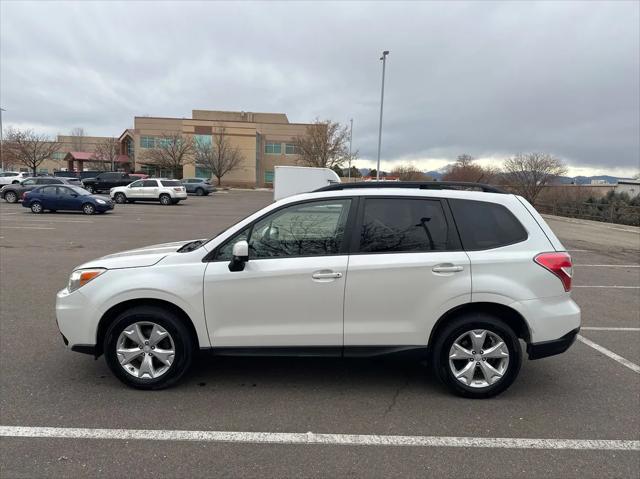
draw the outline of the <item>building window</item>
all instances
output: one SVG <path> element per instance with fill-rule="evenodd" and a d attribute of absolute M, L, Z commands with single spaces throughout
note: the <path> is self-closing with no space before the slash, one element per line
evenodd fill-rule
<path fill-rule="evenodd" d="M 39 174 L 48 174 L 49 172 L 48 168 L 39 168 L 38 171 Z"/>
<path fill-rule="evenodd" d="M 285 154 L 289 155 L 293 155 L 298 154 L 298 150 L 296 145 L 294 144 L 287 143 L 285 146 Z"/>
<path fill-rule="evenodd" d="M 53 152 L 52 159 L 55 160 L 62 160 L 65 158 L 66 154 L 67 153 L 61 152 L 55 152 L 54 154 Z"/>
<path fill-rule="evenodd" d="M 267 183 L 273 183 L 274 179 L 274 171 L 265 171 L 264 174 L 264 182 Z"/>
<path fill-rule="evenodd" d="M 150 136 L 142 136 L 140 139 L 140 144 L 141 148 L 155 148 L 155 138 Z"/>
<path fill-rule="evenodd" d="M 210 135 L 194 134 L 193 136 L 196 147 L 210 147 L 212 144 L 212 136 Z"/>
<path fill-rule="evenodd" d="M 198 178 L 204 178 L 208 179 L 212 178 L 212 171 L 209 169 L 204 167 L 198 166 L 196 166 L 195 171 L 195 176 Z"/>
<path fill-rule="evenodd" d="M 268 154 L 281 154 L 281 143 L 275 143 L 267 142 L 265 145 L 265 153 Z"/>

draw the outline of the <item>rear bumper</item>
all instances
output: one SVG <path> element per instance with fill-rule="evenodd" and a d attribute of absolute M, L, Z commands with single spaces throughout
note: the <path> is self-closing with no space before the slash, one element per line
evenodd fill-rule
<path fill-rule="evenodd" d="M 527 351 L 529 359 L 532 360 L 539 359 L 563 353 L 574 343 L 581 327 L 579 327 L 569 332 L 560 338 L 553 340 L 546 341 L 535 343 L 531 343 L 527 345 Z"/>

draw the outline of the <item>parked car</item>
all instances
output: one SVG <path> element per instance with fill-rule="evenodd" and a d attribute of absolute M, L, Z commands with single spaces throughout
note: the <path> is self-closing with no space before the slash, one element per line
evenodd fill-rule
<path fill-rule="evenodd" d="M 50 184 L 72 184 L 72 179 L 51 177 L 30 177 L 17 184 L 11 184 L 3 186 L 0 190 L 0 197 L 9 203 L 15 203 L 20 200 L 25 192 L 30 191 L 39 186 Z"/>
<path fill-rule="evenodd" d="M 185 178 L 181 180 L 181 181 L 185 188 L 188 193 L 193 193 L 198 196 L 202 196 L 207 195 L 216 191 L 216 188 L 212 185 L 210 179 L 200 178 Z"/>
<path fill-rule="evenodd" d="M 30 176 L 28 172 L 0 172 L 0 185 L 16 184 Z"/>
<path fill-rule="evenodd" d="M 134 181 L 139 179 L 139 177 L 126 173 L 118 172 L 104 172 L 92 178 L 86 178 L 82 180 L 83 187 L 92 193 L 108 192 L 112 188 L 127 185 Z"/>
<path fill-rule="evenodd" d="M 123 204 L 127 202 L 144 201 L 158 201 L 164 205 L 176 204 L 183 200 L 187 200 L 187 193 L 185 188 L 179 180 L 163 179 L 146 179 L 136 181 L 126 186 L 117 187 L 110 190 L 110 197 L 117 203 Z"/>
<path fill-rule="evenodd" d="M 571 297 L 571 257 L 541 216 L 524 198 L 481 185 L 482 191 L 451 191 L 452 183 L 385 183 L 336 184 L 282 199 L 253 214 L 211 239 L 162 244 L 106 256 L 83 264 L 73 271 L 67 287 L 57 294 L 56 319 L 66 345 L 75 351 L 104 356 L 113 373 L 125 384 L 139 389 L 159 389 L 176 383 L 188 369 L 197 350 L 207 349 L 218 355 L 317 355 L 356 356 L 411 352 L 428 361 L 438 378 L 456 394 L 481 399 L 504 391 L 516 379 L 524 356 L 520 341 L 524 342 L 530 360 L 562 353 L 574 342 L 580 327 L 580 310 Z"/>
<path fill-rule="evenodd" d="M 54 172 L 54 176 L 59 177 L 71 178 L 75 178 L 81 181 L 88 178 L 93 178 L 104 172 L 96 170 L 85 170 L 83 171 L 58 171 Z"/>
<path fill-rule="evenodd" d="M 22 202 L 23 207 L 30 208 L 33 213 L 39 214 L 47 210 L 54 212 L 61 210 L 77 211 L 81 211 L 89 215 L 96 213 L 103 213 L 114 208 L 113 202 L 108 198 L 92 194 L 80 187 L 68 185 L 45 185 L 25 193 Z"/>

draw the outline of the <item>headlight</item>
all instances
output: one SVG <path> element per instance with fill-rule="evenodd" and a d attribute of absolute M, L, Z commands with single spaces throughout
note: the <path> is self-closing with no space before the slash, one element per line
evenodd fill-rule
<path fill-rule="evenodd" d="M 94 268 L 92 269 L 85 269 L 77 270 L 73 271 L 69 279 L 68 286 L 68 292 L 70 293 L 78 289 L 86 284 L 106 271 L 106 269 L 100 268 Z"/>
<path fill-rule="evenodd" d="M 100 204 L 106 204 L 106 202 L 104 200 L 100 199 L 96 199 L 96 202 Z"/>

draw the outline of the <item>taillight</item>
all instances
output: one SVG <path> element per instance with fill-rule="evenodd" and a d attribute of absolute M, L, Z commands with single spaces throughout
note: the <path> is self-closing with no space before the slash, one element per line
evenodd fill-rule
<path fill-rule="evenodd" d="M 181 187 L 174 187 L 173 190 L 179 192 L 183 190 L 183 188 Z"/>
<path fill-rule="evenodd" d="M 565 290 L 567 292 L 571 290 L 572 276 L 572 263 L 570 255 L 565 252 L 554 252 L 552 253 L 539 253 L 534 259 L 535 262 L 551 272 L 561 280 Z"/>

